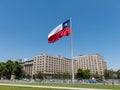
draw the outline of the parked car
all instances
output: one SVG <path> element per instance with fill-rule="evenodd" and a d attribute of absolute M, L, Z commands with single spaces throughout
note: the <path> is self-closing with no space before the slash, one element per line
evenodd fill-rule
<path fill-rule="evenodd" d="M 88 83 L 97 83 L 97 81 L 92 79 L 88 80 Z"/>
<path fill-rule="evenodd" d="M 105 82 L 101 79 L 100 79 L 95 80 L 99 83 L 103 83 Z"/>

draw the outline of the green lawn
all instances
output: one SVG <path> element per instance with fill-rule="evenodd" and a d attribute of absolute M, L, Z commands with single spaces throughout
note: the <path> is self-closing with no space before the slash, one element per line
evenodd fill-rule
<path fill-rule="evenodd" d="M 26 85 L 24 84 L 29 85 L 27 84 L 32 85 L 46 86 L 55 86 L 66 87 L 70 87 L 83 88 L 91 88 L 104 89 L 110 89 L 117 90 L 115 89 L 120 90 L 120 85 L 106 85 L 92 84 L 73 84 L 59 83 L 31 83 L 19 82 L 21 83 L 17 82 L 16 83 L 14 82 L 9 82 L 11 85 L 12 83 L 15 84 L 22 84 Z M 49 90 L 51 89 L 45 89 L 45 90 Z M 0 88 L 0 90 L 4 90 L 2 89 Z M 43 90 L 43 89 L 39 89 L 39 90 Z M 51 90 L 54 90 L 52 88 Z M 8 83 L 8 82 L 4 82 L 7 83 Z M 31 90 L 33 89 L 28 89 Z M 35 90 L 37 90 L 36 88 Z M 1 83 L 2 83 L 2 82 L 1 81 Z M 5 88 L 5 90 L 6 90 L 6 89 Z M 12 88 L 12 90 L 13 90 L 13 89 Z M 24 89 L 23 88 L 23 90 L 24 90 Z"/>
<path fill-rule="evenodd" d="M 18 87 L 6 86 L 0 86 L 0 90 L 62 90 L 60 89 L 51 89 L 39 88 L 32 88 L 22 87 Z"/>

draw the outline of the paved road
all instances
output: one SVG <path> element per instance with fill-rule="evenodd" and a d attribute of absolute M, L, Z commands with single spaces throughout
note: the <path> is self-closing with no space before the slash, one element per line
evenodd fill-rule
<path fill-rule="evenodd" d="M 64 89 L 65 90 L 66 89 L 66 90 L 105 90 L 105 89 L 91 89 L 91 88 L 57 87 L 57 86 L 36 86 L 36 85 L 22 85 L 22 84 L 5 84 L 5 83 L 0 83 L 0 85 L 2 85 L 2 86 L 19 86 L 19 87 L 34 87 L 34 88 L 53 88 L 53 89 Z M 107 89 L 106 90 L 107 90 Z"/>

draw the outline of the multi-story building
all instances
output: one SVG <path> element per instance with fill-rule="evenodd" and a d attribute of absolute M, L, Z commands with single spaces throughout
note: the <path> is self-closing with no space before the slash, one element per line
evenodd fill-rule
<path fill-rule="evenodd" d="M 54 74 L 62 74 L 67 73 L 71 74 L 72 73 L 72 69 L 71 64 L 72 66 L 72 60 L 67 58 L 65 58 L 61 56 L 50 56 L 46 54 L 41 54 L 43 55 L 38 55 L 34 57 L 34 60 L 26 61 L 22 64 L 25 72 L 29 75 L 32 76 L 36 74 L 38 74 L 38 72 L 40 72 L 46 75 L 51 76 Z M 90 55 L 85 55 L 77 56 L 73 58 L 74 62 L 74 73 L 78 73 L 77 72 L 78 69 L 82 69 L 84 70 L 89 69 L 91 74 L 96 74 L 96 73 L 100 75 L 104 75 L 104 70 L 107 69 L 107 65 L 102 56 L 97 54 L 88 54 Z"/>
<path fill-rule="evenodd" d="M 33 65 L 32 74 L 34 75 L 38 73 L 39 72 L 41 72 L 47 75 L 59 74 L 57 73 L 61 74 L 66 73 L 71 73 L 71 59 L 66 58 L 59 56 L 50 56 L 46 54 L 42 54 L 44 55 L 39 55 L 34 57 Z"/>
<path fill-rule="evenodd" d="M 23 70 L 24 70 L 26 75 L 30 75 L 32 78 L 32 74 L 33 62 L 35 60 L 28 60 L 23 63 L 20 64 L 23 66 Z"/>
<path fill-rule="evenodd" d="M 104 70 L 108 68 L 107 67 L 106 63 L 101 55 L 95 54 L 91 54 L 87 55 L 82 55 L 74 57 L 74 60 L 77 60 L 77 69 L 81 69 L 86 70 L 86 69 L 90 70 L 90 73 L 94 75 L 95 74 L 97 73 L 99 75 L 104 75 Z"/>

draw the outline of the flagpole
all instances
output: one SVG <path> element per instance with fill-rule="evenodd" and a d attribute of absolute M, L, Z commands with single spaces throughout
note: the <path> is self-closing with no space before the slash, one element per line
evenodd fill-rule
<path fill-rule="evenodd" d="M 70 23 L 71 29 L 70 42 L 71 54 L 72 61 L 71 62 L 72 68 L 71 66 L 72 74 L 72 83 L 74 83 L 74 66 L 73 53 L 73 48 L 72 35 L 72 18 L 70 18 Z"/>

